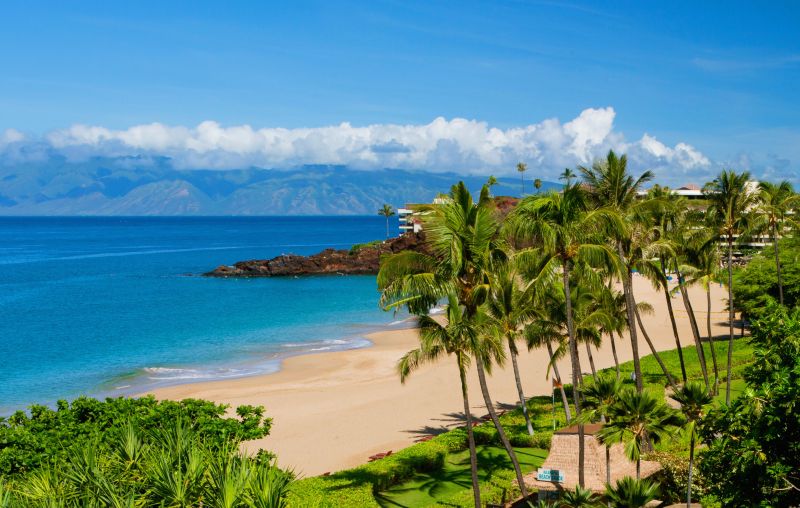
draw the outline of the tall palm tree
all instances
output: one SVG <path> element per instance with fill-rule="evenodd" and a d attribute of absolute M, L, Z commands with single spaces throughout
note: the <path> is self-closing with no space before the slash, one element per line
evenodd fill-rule
<path fill-rule="evenodd" d="M 389 218 L 395 215 L 394 209 L 388 204 L 384 204 L 381 209 L 378 210 L 378 215 L 385 217 L 386 221 L 386 238 L 389 239 Z"/>
<path fill-rule="evenodd" d="M 641 461 L 641 452 L 648 438 L 654 445 L 671 434 L 674 428 L 682 423 L 681 419 L 675 411 L 667 406 L 661 397 L 647 391 L 640 392 L 630 389 L 624 389 L 620 392 L 618 400 L 609 410 L 609 420 L 598 433 L 599 440 L 605 444 L 625 443 L 625 452 L 629 459 L 636 462 L 637 479 L 640 479 Z"/>
<path fill-rule="evenodd" d="M 517 340 L 521 338 L 522 331 L 526 323 L 533 319 L 535 312 L 531 291 L 524 291 L 520 286 L 521 278 L 513 266 L 509 264 L 502 264 L 491 274 L 489 296 L 486 303 L 486 312 L 492 319 L 493 324 L 507 343 L 522 411 L 529 435 L 533 435 L 534 431 L 523 390 L 518 363 L 518 355 Z"/>
<path fill-rule="evenodd" d="M 565 315 L 572 371 L 573 396 L 576 416 L 580 416 L 581 404 L 578 386 L 582 375 L 578 351 L 577 336 L 575 330 L 570 287 L 570 272 L 576 262 L 586 262 L 596 264 L 613 262 L 613 254 L 603 242 L 597 239 L 598 232 L 605 230 L 618 230 L 622 228 L 617 216 L 604 210 L 590 210 L 584 192 L 577 186 L 568 185 L 562 193 L 551 193 L 524 198 L 509 216 L 509 226 L 516 237 L 538 242 L 533 250 L 545 260 L 542 271 L 554 274 L 560 266 L 565 300 Z M 579 446 L 579 485 L 584 486 L 584 426 L 578 424 Z"/>
<path fill-rule="evenodd" d="M 750 177 L 750 172 L 737 173 L 732 170 L 724 170 L 711 182 L 707 183 L 703 190 L 704 195 L 709 202 L 707 213 L 708 220 L 727 244 L 729 328 L 729 340 L 727 356 L 726 404 L 730 403 L 731 386 L 732 355 L 734 335 L 734 319 L 735 305 L 733 297 L 733 246 L 739 237 L 747 232 L 751 209 L 757 204 L 757 193 L 750 190 L 748 184 Z"/>
<path fill-rule="evenodd" d="M 627 155 L 618 156 L 610 150 L 605 160 L 598 160 L 590 167 L 579 166 L 579 171 L 583 174 L 584 180 L 588 186 L 590 195 L 596 206 L 611 208 L 624 218 L 625 227 L 619 229 L 616 238 L 616 250 L 622 265 L 621 275 L 623 290 L 627 304 L 628 328 L 631 341 L 637 390 L 641 392 L 643 387 L 638 347 L 638 338 L 635 314 L 635 304 L 632 286 L 632 271 L 634 267 L 631 257 L 632 245 L 635 240 L 634 232 L 630 226 L 641 222 L 640 218 L 647 206 L 644 201 L 637 199 L 644 184 L 652 180 L 653 174 L 648 170 L 636 179 L 627 172 Z"/>
<path fill-rule="evenodd" d="M 604 424 L 608 422 L 612 407 L 617 403 L 622 385 L 620 379 L 606 376 L 601 376 L 584 389 L 584 405 L 586 412 L 581 416 L 588 422 L 594 422 L 599 421 Z M 610 484 L 611 480 L 610 463 L 610 445 L 606 444 L 605 448 L 606 462 L 606 483 Z"/>
<path fill-rule="evenodd" d="M 715 233 L 709 237 L 695 236 L 689 241 L 685 243 L 683 248 L 684 256 L 687 266 L 681 267 L 686 277 L 686 285 L 700 285 L 706 293 L 706 300 L 707 308 L 706 317 L 707 337 L 710 347 L 714 372 L 714 381 L 711 393 L 718 394 L 719 384 L 719 371 L 711 324 L 712 301 L 711 296 L 711 286 L 714 280 L 718 277 L 720 269 L 720 260 L 717 237 Z"/>
<path fill-rule="evenodd" d="M 698 424 L 702 420 L 704 407 L 712 402 L 713 398 L 703 386 L 698 383 L 692 382 L 686 384 L 677 392 L 672 394 L 671 398 L 678 402 L 681 406 L 681 410 L 685 419 L 684 429 L 690 436 L 690 451 L 687 490 L 687 508 L 691 507 L 691 491 L 695 443 L 698 436 Z"/>
<path fill-rule="evenodd" d="M 523 163 L 524 162 L 519 162 L 516 167 L 516 170 L 520 173 L 521 181 L 521 192 L 520 197 L 524 196 L 524 172 L 527 171 L 527 164 Z"/>
<path fill-rule="evenodd" d="M 650 208 L 649 218 L 655 239 L 668 242 L 672 252 L 671 257 L 663 251 L 658 257 L 659 268 L 658 272 L 657 283 L 663 291 L 679 358 L 683 383 L 687 381 L 685 361 L 672 302 L 672 296 L 669 286 L 669 280 L 667 273 L 670 259 L 674 259 L 678 247 L 673 237 L 680 221 L 685 219 L 685 199 L 656 184 L 648 193 L 648 197 L 653 201 L 654 206 Z"/>
<path fill-rule="evenodd" d="M 537 192 L 538 193 L 542 186 L 542 180 L 538 178 L 537 177 L 534 181 L 534 186 Z"/>
<path fill-rule="evenodd" d="M 574 171 L 570 168 L 565 168 L 559 177 L 559 180 L 565 181 L 565 186 L 568 187 L 571 185 L 573 178 L 574 180 L 577 176 Z"/>
<path fill-rule="evenodd" d="M 517 457 L 501 425 L 488 390 L 486 374 L 494 362 L 503 362 L 504 354 L 493 328 L 486 326 L 482 308 L 489 292 L 489 280 L 494 266 L 506 260 L 507 247 L 500 237 L 500 230 L 490 193 L 490 185 L 497 181 L 491 177 L 482 190 L 476 203 L 462 181 L 456 184 L 442 204 L 425 207 L 422 218 L 426 236 L 426 242 L 432 254 L 401 252 L 383 259 L 378 276 L 378 284 L 381 291 L 381 304 L 386 309 L 406 306 L 411 313 L 425 314 L 438 300 L 452 293 L 463 310 L 466 319 L 481 325 L 483 343 L 472 352 L 484 401 L 493 423 L 512 463 L 523 495 L 528 496 Z"/>
<path fill-rule="evenodd" d="M 422 363 L 434 361 L 443 355 L 454 356 L 458 367 L 468 441 L 474 502 L 476 508 L 481 506 L 479 485 L 477 474 L 477 459 L 466 375 L 475 346 L 479 342 L 478 329 L 475 324 L 465 317 L 455 295 L 451 294 L 448 298 L 447 313 L 447 325 L 442 325 L 426 314 L 419 317 L 420 343 L 419 347 L 405 354 L 398 363 L 397 368 L 403 384 L 410 374 Z"/>
<path fill-rule="evenodd" d="M 783 282 L 778 242 L 787 227 L 791 224 L 797 224 L 793 213 L 800 203 L 800 195 L 795 194 L 791 184 L 787 181 L 783 181 L 778 184 L 763 182 L 759 182 L 759 216 L 761 220 L 763 229 L 768 231 L 774 248 L 776 269 L 780 304 L 784 306 Z"/>
<path fill-rule="evenodd" d="M 547 376 L 552 367 L 554 379 L 553 387 L 559 389 L 565 414 L 566 423 L 570 424 L 572 417 L 568 399 L 558 367 L 557 361 L 561 359 L 568 349 L 563 344 L 563 337 L 562 333 L 563 323 L 560 316 L 554 318 L 552 314 L 548 311 L 554 309 L 547 303 L 541 303 L 541 310 L 533 321 L 526 326 L 524 333 L 529 351 L 530 350 L 544 346 L 548 353 L 548 361 Z M 554 341 L 558 347 L 554 350 L 553 345 Z"/>

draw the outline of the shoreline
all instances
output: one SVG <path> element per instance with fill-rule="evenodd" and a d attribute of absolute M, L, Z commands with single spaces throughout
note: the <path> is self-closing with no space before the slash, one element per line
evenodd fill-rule
<path fill-rule="evenodd" d="M 364 348 L 309 353 L 286 358 L 277 372 L 239 378 L 178 384 L 147 391 L 160 399 L 202 398 L 235 406 L 244 404 L 263 405 L 267 416 L 274 419 L 271 435 L 245 444 L 245 449 L 252 452 L 264 448 L 276 453 L 280 466 L 291 468 L 301 475 L 311 476 L 353 467 L 365 463 L 370 455 L 409 446 L 422 436 L 441 432 L 462 423 L 463 407 L 456 368 L 452 359 L 444 358 L 434 364 L 424 365 L 402 385 L 395 371 L 396 360 L 416 346 L 418 335 L 415 327 L 396 330 L 387 329 L 364 335 L 373 345 Z M 637 300 L 651 303 L 655 309 L 653 315 L 641 316 L 657 350 L 675 349 L 675 343 L 662 293 L 655 291 L 647 280 L 638 276 L 633 279 Z M 525 396 L 550 395 L 551 381 L 545 378 L 547 358 L 543 350 L 521 352 L 519 359 Z M 519 405 L 516 387 L 510 367 L 496 368 L 487 381 L 495 404 Z M 720 321 L 724 313 L 726 291 L 712 286 L 713 332 L 715 336 L 727 333 L 726 323 Z M 672 298 L 683 347 L 693 344 L 690 326 L 680 298 Z M 472 411 L 479 417 L 486 412 L 478 387 L 477 376 L 473 365 L 468 378 Z M 614 365 L 608 340 L 592 354 L 599 370 Z M 706 295 L 700 287 L 689 289 L 699 321 L 704 321 Z M 630 339 L 626 335 L 615 343 L 621 363 L 631 358 Z M 557 362 L 563 377 L 568 376 L 569 358 Z M 580 349 L 582 371 L 590 372 L 586 352 Z M 640 339 L 640 355 L 650 354 L 646 343 Z"/>

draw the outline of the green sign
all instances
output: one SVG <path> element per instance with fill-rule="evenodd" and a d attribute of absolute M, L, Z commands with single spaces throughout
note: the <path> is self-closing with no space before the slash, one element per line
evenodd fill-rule
<path fill-rule="evenodd" d="M 537 471 L 537 480 L 541 481 L 552 482 L 556 482 L 563 483 L 565 480 L 564 474 L 560 470 L 539 468 Z"/>

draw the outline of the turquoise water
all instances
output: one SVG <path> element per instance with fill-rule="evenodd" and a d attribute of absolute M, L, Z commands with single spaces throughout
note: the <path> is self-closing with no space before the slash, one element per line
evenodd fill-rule
<path fill-rule="evenodd" d="M 0 415 L 33 403 L 53 404 L 56 400 L 85 394 L 99 396 L 136 393 L 154 386 L 276 371 L 282 358 L 288 355 L 369 345 L 363 335 L 384 326 L 402 326 L 402 318 L 379 310 L 374 276 L 331 276 L 237 280 L 199 277 L 199 273 L 240 260 L 271 257 L 284 253 L 312 254 L 326 247 L 345 247 L 385 236 L 385 219 L 377 217 L 149 218 L 0 218 L 0 400 Z"/>

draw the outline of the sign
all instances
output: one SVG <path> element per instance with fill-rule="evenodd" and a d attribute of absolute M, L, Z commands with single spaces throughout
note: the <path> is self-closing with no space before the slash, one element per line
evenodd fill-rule
<path fill-rule="evenodd" d="M 541 481 L 552 482 L 556 482 L 563 483 L 565 479 L 563 472 L 559 470 L 539 468 L 537 471 L 537 480 Z"/>

